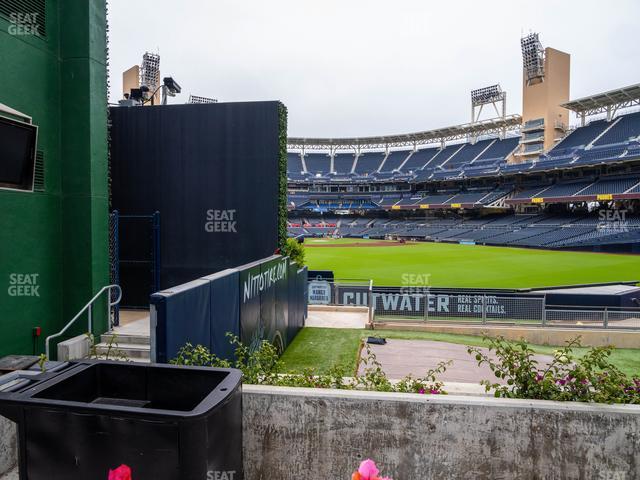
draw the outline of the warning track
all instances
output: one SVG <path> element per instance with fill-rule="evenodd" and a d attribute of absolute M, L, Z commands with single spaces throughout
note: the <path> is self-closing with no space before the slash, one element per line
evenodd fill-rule
<path fill-rule="evenodd" d="M 328 243 L 324 244 L 320 243 L 305 243 L 305 247 L 312 248 L 333 248 L 356 247 L 378 247 L 401 246 L 412 245 L 416 242 L 383 241 L 373 241 L 363 242 L 355 241 L 351 243 Z"/>

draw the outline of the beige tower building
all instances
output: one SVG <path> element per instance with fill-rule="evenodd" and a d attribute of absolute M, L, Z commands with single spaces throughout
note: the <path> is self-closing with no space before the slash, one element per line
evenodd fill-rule
<path fill-rule="evenodd" d="M 142 85 L 146 85 L 149 89 L 149 95 L 155 93 L 148 103 L 144 105 L 159 105 L 161 102 L 161 93 L 159 88 L 160 84 L 160 69 L 159 71 L 160 55 L 150 53 L 146 52 L 143 56 L 142 66 L 135 65 L 123 72 L 123 97 L 131 92 L 131 89 L 139 88 Z"/>
<path fill-rule="evenodd" d="M 552 48 L 543 49 L 537 34 L 532 34 L 522 38 L 523 68 L 523 85 L 522 132 L 521 147 L 515 157 L 515 161 L 521 161 L 533 159 L 545 151 L 551 148 L 562 139 L 569 125 L 569 111 L 560 106 L 569 100 L 570 90 L 570 55 Z"/>

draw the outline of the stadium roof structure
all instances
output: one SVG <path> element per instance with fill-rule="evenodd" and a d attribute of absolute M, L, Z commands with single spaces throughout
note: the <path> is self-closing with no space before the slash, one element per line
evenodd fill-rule
<path fill-rule="evenodd" d="M 585 116 L 603 113 L 607 113 L 609 121 L 618 109 L 623 108 L 640 105 L 640 84 L 636 84 L 629 86 L 620 88 L 567 102 L 561 105 L 564 108 L 571 110 L 580 115 L 583 120 Z"/>
<path fill-rule="evenodd" d="M 315 150 L 341 150 L 352 149 L 356 150 L 411 146 L 415 147 L 426 144 L 441 143 L 448 141 L 484 135 L 498 134 L 503 135 L 508 131 L 519 129 L 523 120 L 520 115 L 510 115 L 502 117 L 427 131 L 404 134 L 372 137 L 348 138 L 308 138 L 288 137 L 288 149 Z"/>

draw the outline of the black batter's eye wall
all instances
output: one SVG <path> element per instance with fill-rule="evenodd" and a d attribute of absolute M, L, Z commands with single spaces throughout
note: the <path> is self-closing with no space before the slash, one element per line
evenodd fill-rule
<path fill-rule="evenodd" d="M 122 215 L 150 215 L 160 211 L 160 288 L 165 289 L 228 268 L 249 263 L 272 255 L 279 245 L 280 144 L 283 106 L 278 102 L 248 102 L 239 103 L 196 104 L 142 107 L 113 107 L 110 112 L 112 124 L 111 131 L 112 207 Z M 127 275 L 121 274 L 123 289 L 127 290 Z M 120 240 L 136 242 L 136 238 Z"/>

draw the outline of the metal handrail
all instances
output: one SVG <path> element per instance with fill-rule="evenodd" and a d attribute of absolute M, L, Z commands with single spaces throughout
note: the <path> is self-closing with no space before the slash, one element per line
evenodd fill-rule
<path fill-rule="evenodd" d="M 103 292 L 108 291 L 109 293 L 107 304 L 108 307 L 107 312 L 107 329 L 111 330 L 111 308 L 119 303 L 122 297 L 122 290 L 120 286 L 116 284 L 112 284 L 101 288 L 99 292 L 84 306 L 62 330 L 55 334 L 48 336 L 45 341 L 45 354 L 47 359 L 50 359 L 50 340 L 58 337 L 64 334 L 88 308 L 88 332 L 92 334 L 92 307 L 96 300 L 101 296 Z M 117 289 L 118 294 L 115 301 L 111 301 L 111 289 Z"/>

